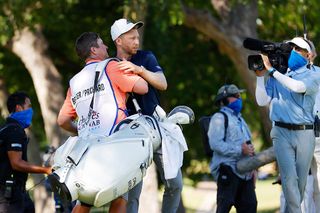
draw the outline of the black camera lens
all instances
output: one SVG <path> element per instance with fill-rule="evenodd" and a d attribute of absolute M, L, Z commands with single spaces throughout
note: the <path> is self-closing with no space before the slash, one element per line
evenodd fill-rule
<path fill-rule="evenodd" d="M 265 66 L 264 65 L 262 58 L 260 55 L 251 55 L 249 56 L 248 57 L 248 68 L 251 70 L 259 70 L 259 71 L 263 70 Z"/>

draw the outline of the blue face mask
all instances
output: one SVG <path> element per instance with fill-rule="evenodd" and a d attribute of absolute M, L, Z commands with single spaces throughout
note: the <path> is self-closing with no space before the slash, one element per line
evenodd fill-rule
<path fill-rule="evenodd" d="M 293 71 L 294 71 L 301 67 L 305 66 L 308 62 L 307 59 L 306 59 L 298 53 L 296 51 L 292 50 L 288 61 L 288 66 L 292 72 Z"/>
<path fill-rule="evenodd" d="M 231 108 L 234 112 L 238 114 L 242 109 L 243 103 L 241 98 L 238 98 L 237 100 L 227 105 L 227 107 Z"/>
<path fill-rule="evenodd" d="M 29 109 L 17 112 L 12 113 L 10 116 L 10 118 L 17 120 L 22 126 L 24 128 L 28 128 L 30 125 L 32 120 L 33 112 L 32 108 L 29 108 Z"/>

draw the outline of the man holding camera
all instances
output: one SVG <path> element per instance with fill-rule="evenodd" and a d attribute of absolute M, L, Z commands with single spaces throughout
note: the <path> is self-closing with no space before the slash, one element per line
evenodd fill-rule
<path fill-rule="evenodd" d="M 301 213 L 301 204 L 308 174 L 315 146 L 314 123 L 313 107 L 320 83 L 320 72 L 313 71 L 310 67 L 310 61 L 312 52 L 310 43 L 302 37 L 296 37 L 287 42 L 293 47 L 288 60 L 288 72 L 283 74 L 276 70 L 271 64 L 268 57 L 261 53 L 265 69 L 259 71 L 255 71 L 257 76 L 256 93 L 256 99 L 259 106 L 265 106 L 270 104 L 270 118 L 274 124 L 270 134 L 273 141 L 274 150 L 280 171 L 283 191 L 286 201 L 286 212 L 295 213 Z M 269 77 L 265 86 L 264 77 L 265 73 L 269 73 Z"/>
<path fill-rule="evenodd" d="M 245 157 L 254 155 L 254 148 L 250 141 L 251 141 L 251 133 L 245 121 L 241 116 L 242 102 L 240 95 L 241 90 L 234 84 L 222 86 L 218 91 L 218 93 L 215 99 L 215 104 L 220 107 L 220 111 L 214 114 L 211 118 L 208 133 L 210 147 L 213 151 L 213 155 L 210 168 L 215 181 L 217 181 L 217 213 L 225 213 L 230 211 L 233 205 L 236 208 L 238 213 L 257 213 L 257 201 L 255 191 L 255 180 L 253 171 L 247 173 L 241 174 L 236 171 L 236 163 L 241 159 Z"/>

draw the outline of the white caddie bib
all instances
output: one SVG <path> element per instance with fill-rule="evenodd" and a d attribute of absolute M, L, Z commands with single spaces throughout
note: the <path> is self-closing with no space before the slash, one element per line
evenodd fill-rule
<path fill-rule="evenodd" d="M 93 134 L 109 136 L 116 123 L 118 111 L 118 107 L 115 95 L 110 81 L 107 75 L 105 67 L 103 68 L 100 74 L 97 85 L 97 89 L 95 92 L 93 111 L 89 121 L 88 125 L 85 124 L 88 119 L 89 107 L 91 102 L 94 89 L 94 81 L 96 69 L 100 63 L 100 67 L 104 63 L 106 67 L 110 59 L 106 59 L 105 61 L 94 63 L 87 64 L 83 69 L 70 80 L 71 98 L 72 105 L 75 109 L 78 116 L 77 126 L 78 130 L 78 135 L 81 136 L 86 131 L 87 131 Z"/>

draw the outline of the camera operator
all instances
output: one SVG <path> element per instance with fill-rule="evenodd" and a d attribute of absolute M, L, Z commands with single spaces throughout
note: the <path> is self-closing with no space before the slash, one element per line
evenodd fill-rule
<path fill-rule="evenodd" d="M 286 212 L 301 213 L 301 204 L 308 174 L 315 146 L 314 123 L 313 108 L 320 83 L 320 72 L 316 72 L 311 69 L 310 62 L 312 51 L 309 42 L 301 37 L 296 37 L 287 42 L 293 47 L 288 60 L 288 72 L 283 74 L 273 68 L 267 56 L 263 54 L 261 54 L 265 68 L 261 71 L 255 71 L 257 76 L 256 93 L 256 99 L 259 106 L 265 106 L 270 104 L 270 118 L 273 122 L 273 127 L 270 134 L 273 141 L 274 150 L 280 171 L 283 191 L 286 201 Z M 267 71 L 269 77 L 265 86 L 264 76 Z"/>

